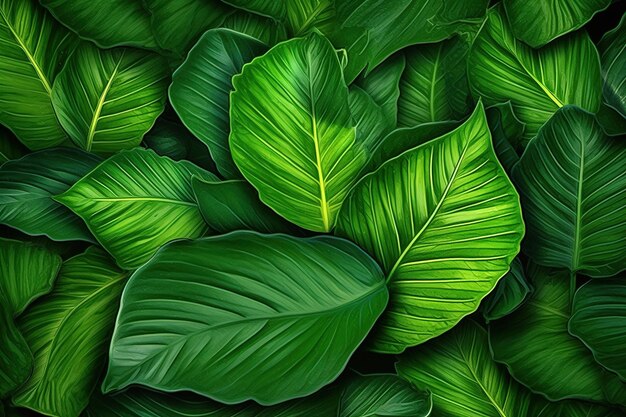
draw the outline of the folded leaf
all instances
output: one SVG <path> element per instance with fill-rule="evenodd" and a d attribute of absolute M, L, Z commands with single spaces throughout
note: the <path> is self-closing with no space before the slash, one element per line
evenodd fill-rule
<path fill-rule="evenodd" d="M 381 141 L 384 137 L 394 126 L 391 119 L 387 118 L 384 111 L 373 99 L 370 95 L 358 86 L 354 85 L 350 87 L 349 96 L 349 104 L 353 119 L 356 126 L 356 141 L 360 144 L 370 153 L 379 146 Z"/>
<path fill-rule="evenodd" d="M 124 45 L 155 49 L 157 45 L 152 32 L 149 12 L 145 9 L 142 1 L 116 0 L 108 0 L 104 2 L 96 2 L 88 0 L 41 0 L 42 5 L 46 7 L 59 21 L 76 32 L 83 38 L 93 41 L 100 47 L 107 48 Z"/>
<path fill-rule="evenodd" d="M 244 64 L 266 51 L 267 47 L 256 39 L 227 29 L 208 30 L 192 49 L 184 63 L 175 71 L 169 91 L 169 95 L 172 105 L 187 128 L 208 146 L 210 152 L 221 174 L 227 178 L 241 177 L 231 157 L 228 141 L 229 127 L 229 95 L 232 89 L 231 78 L 240 71 Z"/>
<path fill-rule="evenodd" d="M 100 157 L 76 149 L 56 148 L 29 154 L 18 160 L 7 162 L 0 167 L 0 224 L 5 224 L 31 235 L 45 235 L 54 240 L 76 240 L 93 241 L 93 237 L 80 219 L 62 205 L 52 199 L 54 195 L 64 192 L 95 167 L 101 161 Z"/>
<path fill-rule="evenodd" d="M 521 121 L 527 125 L 524 137 L 525 142 L 531 139 L 555 111 L 567 104 L 574 104 L 594 113 L 598 110 L 601 100 L 601 78 L 598 55 L 595 47 L 585 32 L 578 32 L 558 40 L 539 50 L 535 50 L 515 39 L 501 7 L 497 6 L 489 11 L 487 20 L 474 42 L 469 56 L 468 73 L 470 84 L 474 94 L 483 98 L 487 106 L 510 100 L 516 114 Z"/>
<path fill-rule="evenodd" d="M 87 403 L 104 363 L 108 339 L 114 322 L 120 296 L 127 274 L 116 267 L 112 259 L 101 249 L 91 246 L 85 253 L 69 259 L 64 263 L 53 291 L 30 309 L 19 319 L 19 326 L 33 352 L 35 359 L 34 371 L 27 383 L 13 396 L 13 401 L 17 406 L 26 407 L 47 415 L 74 417 L 78 416 Z"/>
<path fill-rule="evenodd" d="M 55 199 L 69 208 L 82 218 L 103 247 L 110 253 L 121 267 L 128 269 L 136 268 L 147 261 L 161 245 L 175 239 L 200 237 L 206 230 L 206 226 L 198 209 L 191 185 L 192 176 L 196 175 L 209 181 L 218 180 L 215 176 L 186 161 L 175 162 L 167 157 L 161 157 L 150 150 L 137 148 L 130 151 L 123 151 L 108 159 Z"/>
<path fill-rule="evenodd" d="M 522 264 L 519 259 L 515 259 L 511 266 L 510 270 L 498 283 L 495 289 L 483 302 L 481 306 L 482 312 L 487 322 L 500 319 L 510 314 L 519 308 L 526 300 L 532 290 L 525 278 Z"/>
<path fill-rule="evenodd" d="M 62 260 L 60 256 L 40 246 L 27 242 L 0 238 L 0 292 L 4 292 L 7 304 L 6 309 L 14 316 L 18 315 L 36 298 L 51 291 L 53 283 L 61 266 Z"/>
<path fill-rule="evenodd" d="M 622 118 L 626 118 L 626 52 L 623 46 L 626 42 L 626 15 L 623 15 L 621 20 L 618 26 L 604 35 L 599 44 L 600 57 L 602 66 L 602 73 L 604 80 L 603 94 L 609 105 L 621 114 Z"/>
<path fill-rule="evenodd" d="M 506 364 L 512 376 L 535 392 L 540 393 L 551 401 L 572 398 L 621 404 L 626 400 L 626 384 L 620 381 L 616 375 L 606 370 L 595 361 L 591 352 L 577 339 L 569 334 L 567 328 L 570 315 L 571 274 L 567 271 L 548 269 L 531 264 L 527 272 L 527 276 L 534 289 L 529 299 L 518 309 L 504 320 L 492 321 L 489 325 L 489 335 L 491 350 L 496 361 Z"/>
<path fill-rule="evenodd" d="M 558 111 L 539 132 L 536 138 L 531 141 L 512 174 L 521 196 L 528 233 L 527 243 L 523 248 L 536 262 L 546 266 L 566 268 L 594 277 L 610 276 L 626 268 L 626 223 L 622 221 L 626 216 L 626 207 L 624 200 L 626 193 L 626 149 L 620 141 L 605 135 L 595 120 L 594 116 L 578 108 L 569 106 Z"/>
<path fill-rule="evenodd" d="M 299 239 L 283 235 L 262 235 L 251 232 L 235 232 L 223 236 L 171 243 L 163 248 L 145 265 L 134 274 L 126 287 L 111 346 L 109 367 L 103 386 L 104 393 L 136 383 L 167 391 L 191 390 L 225 403 L 236 403 L 251 399 L 263 404 L 272 404 L 313 393 L 337 377 L 386 305 L 388 296 L 380 270 L 374 261 L 352 243 L 332 237 Z"/>
<path fill-rule="evenodd" d="M 0 42 L 3 46 L 0 50 L 0 123 L 6 125 L 31 151 L 59 145 L 68 138 L 57 121 L 51 102 L 51 92 L 54 79 L 77 44 L 77 38 L 59 24 L 43 9 L 38 4 L 37 0 L 0 0 Z"/>
<path fill-rule="evenodd" d="M 60 122 L 76 145 L 88 151 L 110 153 L 135 147 L 140 143 L 145 133 L 151 128 L 159 114 L 163 111 L 169 74 L 166 61 L 157 55 L 149 52 L 128 48 L 118 48 L 107 50 L 101 50 L 87 42 L 83 42 L 68 61 L 66 65 L 57 78 L 52 89 L 52 101 Z"/>
<path fill-rule="evenodd" d="M 504 0 L 503 3 L 515 37 L 536 48 L 542 46 L 558 37 L 577 29 L 584 25 L 598 12 L 608 7 L 612 0 L 522 0 Z"/>
<path fill-rule="evenodd" d="M 350 113 L 347 88 L 344 81 L 339 60 L 333 46 L 321 35 L 313 34 L 305 38 L 297 38 L 282 43 L 244 67 L 243 72 L 233 78 L 234 91 L 231 95 L 231 128 L 230 145 L 234 160 L 244 176 L 259 192 L 261 200 L 286 219 L 304 228 L 315 231 L 328 231 L 332 229 L 343 200 L 366 162 L 364 147 L 355 142 L 355 129 Z"/>
<path fill-rule="evenodd" d="M 460 319 L 476 310 L 482 298 L 492 290 L 497 282 L 508 270 L 510 264 L 517 253 L 524 230 L 518 195 L 495 157 L 483 108 L 481 103 L 463 125 L 449 133 L 406 152 L 384 164 L 374 172 L 363 178 L 348 197 L 339 217 L 337 233 L 354 241 L 379 261 L 387 275 L 390 303 L 371 338 L 371 349 L 381 352 L 397 353 L 439 335 L 453 327 Z"/>
<path fill-rule="evenodd" d="M 0 397 L 3 397 L 13 391 L 28 379 L 33 366 L 33 358 L 28 345 L 13 321 L 13 312 L 2 287 L 0 287 Z"/>
<path fill-rule="evenodd" d="M 626 323 L 626 284 L 621 276 L 610 280 L 596 281 L 589 282 L 584 285 L 576 292 L 572 306 L 572 315 L 570 319 L 568 328 L 570 333 L 582 340 L 593 353 L 597 361 L 605 367 L 617 373 L 622 379 L 626 381 L 626 353 L 623 348 L 626 341 L 626 335 L 623 330 Z"/>

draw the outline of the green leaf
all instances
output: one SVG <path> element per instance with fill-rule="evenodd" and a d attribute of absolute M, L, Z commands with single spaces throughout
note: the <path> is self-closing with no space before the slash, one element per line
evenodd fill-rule
<path fill-rule="evenodd" d="M 111 346 L 109 367 L 103 386 L 104 393 L 136 383 L 167 391 L 190 390 L 226 403 L 236 403 L 251 399 L 263 404 L 271 404 L 310 394 L 331 381 L 341 372 L 350 356 L 366 335 L 386 305 L 388 296 L 380 270 L 374 261 L 352 243 L 332 237 L 299 239 L 283 235 L 262 235 L 251 232 L 234 232 L 227 235 L 190 241 L 177 241 L 164 247 L 133 275 L 126 287 Z"/>
<path fill-rule="evenodd" d="M 524 0 L 504 0 L 503 4 L 514 36 L 536 49 L 561 36 L 582 27 L 598 12 L 604 10 L 610 5 L 612 0 L 536 0 L 532 1 Z"/>
<path fill-rule="evenodd" d="M 431 390 L 433 397 L 433 416 L 450 417 L 538 417 L 529 411 L 533 404 L 542 400 L 535 397 L 521 385 L 509 377 L 505 370 L 493 361 L 490 355 L 486 331 L 472 321 L 465 321 L 450 332 L 424 345 L 403 354 L 396 365 L 399 376 L 420 388 Z"/>
<path fill-rule="evenodd" d="M 336 13 L 337 27 L 331 37 L 336 46 L 344 48 L 348 51 L 348 66 L 345 71 L 346 80 L 350 82 L 367 66 L 367 74 L 396 51 L 413 44 L 438 42 L 474 23 L 480 22 L 484 16 L 488 2 L 487 0 L 471 0 L 460 2 L 453 2 L 444 6 L 437 0 L 401 0 L 394 2 L 394 7 L 390 7 L 387 0 L 352 0 L 339 2 Z"/>
<path fill-rule="evenodd" d="M 526 300 L 532 290 L 525 278 L 522 264 L 519 259 L 515 259 L 511 266 L 510 270 L 498 283 L 495 289 L 483 302 L 481 306 L 482 313 L 487 322 L 500 319 L 510 314 L 519 308 Z"/>
<path fill-rule="evenodd" d="M 223 234 L 238 230 L 251 230 L 268 233 L 288 233 L 293 232 L 294 228 L 260 201 L 256 192 L 249 184 L 242 180 L 233 180 L 218 182 L 209 182 L 194 176 L 192 183 L 193 190 L 198 203 L 198 207 L 210 229 L 219 234 Z"/>
<path fill-rule="evenodd" d="M 85 253 L 67 260 L 63 265 L 53 291 L 20 317 L 19 326 L 34 354 L 35 364 L 33 373 L 28 381 L 13 397 L 14 405 L 26 407 L 48 415 L 73 417 L 78 416 L 87 403 L 104 363 L 106 347 L 117 310 L 119 297 L 122 291 L 127 273 L 119 270 L 105 252 L 95 247 L 89 247 Z"/>
<path fill-rule="evenodd" d="M 406 65 L 400 81 L 400 95 L 398 101 L 398 127 L 411 127 L 423 123 L 461 119 L 469 113 L 471 109 L 467 82 L 466 65 L 469 48 L 469 44 L 458 37 L 446 41 L 428 45 L 418 45 L 406 50 Z"/>
<path fill-rule="evenodd" d="M 619 113 L 611 106 L 603 102 L 601 105 L 599 110 L 596 114 L 597 119 L 603 130 L 608 136 L 615 136 L 626 135 L 626 118 Z"/>
<path fill-rule="evenodd" d="M 33 358 L 28 345 L 21 334 L 13 321 L 13 311 L 5 295 L 2 287 L 0 287 L 0 398 L 12 392 L 28 379 L 33 366 Z"/>
<path fill-rule="evenodd" d="M 192 175 L 196 175 L 209 181 L 218 180 L 215 176 L 186 161 L 175 162 L 166 157 L 161 157 L 150 150 L 137 148 L 130 151 L 123 151 L 108 159 L 55 199 L 69 208 L 82 218 L 103 247 L 111 254 L 122 268 L 133 269 L 144 263 L 164 244 L 174 239 L 201 237 L 207 229 L 196 204 L 191 184 Z"/>
<path fill-rule="evenodd" d="M 150 13 L 145 9 L 142 1 L 130 0 L 108 0 L 104 2 L 96 2 L 88 0 L 40 0 L 43 6 L 47 8 L 54 16 L 58 20 L 84 38 L 95 42 L 99 47 L 107 48 L 124 45 L 155 49 L 157 45 L 151 26 Z"/>
<path fill-rule="evenodd" d="M 374 172 L 364 177 L 352 191 L 340 213 L 337 230 L 339 235 L 348 237 L 377 259 L 386 273 L 390 296 L 390 302 L 371 339 L 371 348 L 377 352 L 397 353 L 437 336 L 450 329 L 464 317 L 477 309 L 481 299 L 487 295 L 506 272 L 517 252 L 524 231 L 518 195 L 495 157 L 482 105 L 480 102 L 472 115 L 463 125 L 449 133 L 406 152 L 384 164 Z"/>
<path fill-rule="evenodd" d="M 611 409 L 602 405 L 587 402 L 568 400 L 569 401 L 549 402 L 540 402 L 535 404 L 535 409 L 529 417 L 620 417 L 624 414 L 618 410 Z"/>
<path fill-rule="evenodd" d="M 284 25 L 273 19 L 240 10 L 227 17 L 222 26 L 240 33 L 245 34 L 259 40 L 265 44 L 272 46 L 286 39 L 287 35 Z"/>
<path fill-rule="evenodd" d="M 405 58 L 403 54 L 399 54 L 388 59 L 369 73 L 368 75 L 360 77 L 354 82 L 371 96 L 375 103 L 381 107 L 386 118 L 394 127 L 397 124 L 398 100 L 400 93 L 400 79 L 405 69 Z"/>
<path fill-rule="evenodd" d="M 512 376 L 535 392 L 541 393 L 550 400 L 557 400 L 571 398 L 623 404 L 626 399 L 626 384 L 622 383 L 617 376 L 601 367 L 594 359 L 592 354 L 580 341 L 569 334 L 567 328 L 570 315 L 571 273 L 564 270 L 552 270 L 531 264 L 526 275 L 534 289 L 532 295 L 520 308 L 503 320 L 497 320 L 489 323 L 489 337 L 494 360 L 506 364 Z"/>
<path fill-rule="evenodd" d="M 574 104 L 594 113 L 598 110 L 601 100 L 601 78 L 598 54 L 595 47 L 585 32 L 578 32 L 553 42 L 541 49 L 535 50 L 515 39 L 500 6 L 488 12 L 488 18 L 474 42 L 469 56 L 468 73 L 470 84 L 474 94 L 483 98 L 487 107 L 510 100 L 516 114 L 522 122 L 527 125 L 524 137 L 525 142 L 534 137 L 539 129 L 551 116 L 557 110 L 567 104 Z"/>
<path fill-rule="evenodd" d="M 18 315 L 36 298 L 51 291 L 54 282 L 62 262 L 60 256 L 38 245 L 28 242 L 0 238 L 0 290 L 6 297 L 7 309 L 14 316 Z"/>
<path fill-rule="evenodd" d="M 495 150 L 499 160 L 507 172 L 510 173 L 514 165 L 518 162 L 520 157 L 516 149 L 520 147 L 520 142 L 523 136 L 525 129 L 525 124 L 520 121 L 516 115 L 509 100 L 505 103 L 500 103 L 486 109 L 487 120 L 491 131 Z"/>
<path fill-rule="evenodd" d="M 421 124 L 410 128 L 400 128 L 393 131 L 383 138 L 378 146 L 372 151 L 372 155 L 370 159 L 368 169 L 373 170 L 379 167 L 385 162 L 417 146 L 439 137 L 451 131 L 459 126 L 462 122 L 452 121 L 443 121 L 441 122 L 433 122 Z"/>
<path fill-rule="evenodd" d="M 593 353 L 596 360 L 605 367 L 617 373 L 622 379 L 626 380 L 626 354 L 623 348 L 626 341 L 626 335 L 623 330 L 626 323 L 626 284 L 621 276 L 610 280 L 592 281 L 587 283 L 577 290 L 573 302 L 572 313 L 568 328 L 570 333 L 582 340 Z"/>
<path fill-rule="evenodd" d="M 70 211 L 52 199 L 54 195 L 64 192 L 96 166 L 101 161 L 100 157 L 76 149 L 56 148 L 29 154 L 18 160 L 7 162 L 0 167 L 0 223 L 5 224 L 31 235 L 45 235 L 54 240 L 76 240 L 93 241 L 93 238 L 81 220 Z"/>
<path fill-rule="evenodd" d="M 31 151 L 59 145 L 68 138 L 57 121 L 51 102 L 51 92 L 54 79 L 77 44 L 77 38 L 62 27 L 44 10 L 40 8 L 36 0 L 0 0 L 0 41 L 2 45 L 0 52 L 0 123 L 6 125 Z"/>
<path fill-rule="evenodd" d="M 17 159 L 29 152 L 28 149 L 23 146 L 12 133 L 10 130 L 1 125 L 0 126 L 0 165 L 10 160 Z"/>
<path fill-rule="evenodd" d="M 569 105 L 555 114 L 538 133 L 537 137 L 530 142 L 520 161 L 513 170 L 513 177 L 521 196 L 528 233 L 527 243 L 523 248 L 536 262 L 546 266 L 566 268 L 594 277 L 600 277 L 613 275 L 626 268 L 626 224 L 622 221 L 626 216 L 626 207 L 623 203 L 626 190 L 626 148 L 618 141 L 605 135 L 591 114 Z"/>
<path fill-rule="evenodd" d="M 364 147 L 355 141 L 356 134 L 348 102 L 348 91 L 343 78 L 339 60 L 333 46 L 321 35 L 313 34 L 305 38 L 296 38 L 277 45 L 266 54 L 245 66 L 241 74 L 233 78 L 234 91 L 231 95 L 231 128 L 230 145 L 234 160 L 244 176 L 259 192 L 261 200 L 286 219 L 304 228 L 315 231 L 328 231 L 333 228 L 337 214 L 350 188 L 358 178 L 357 174 L 364 166 L 367 158 Z"/>
<path fill-rule="evenodd" d="M 145 133 L 151 128 L 159 114 L 163 111 L 169 74 L 166 61 L 157 55 L 149 52 L 128 48 L 120 48 L 101 50 L 87 42 L 83 42 L 68 61 L 64 68 L 56 79 L 52 89 L 52 101 L 60 122 L 76 145 L 88 151 L 110 153 L 135 147 L 140 143 Z"/>
<path fill-rule="evenodd" d="M 358 86 L 352 85 L 349 91 L 349 104 L 353 119 L 356 126 L 356 141 L 366 149 L 370 153 L 379 146 L 381 141 L 385 136 L 394 126 L 391 119 L 387 118 L 383 110 L 373 99 L 370 95 Z"/>
<path fill-rule="evenodd" d="M 603 95 L 609 105 L 614 109 L 621 114 L 622 118 L 626 118 L 626 54 L 624 46 L 626 43 L 626 13 L 622 18 L 618 26 L 605 34 L 598 45 L 601 55 L 602 73 L 604 80 Z"/>
<path fill-rule="evenodd" d="M 227 178 L 236 178 L 240 176 L 231 156 L 228 142 L 229 126 L 229 95 L 232 89 L 231 78 L 240 71 L 244 64 L 266 51 L 267 47 L 259 41 L 246 35 L 227 29 L 214 29 L 206 32 L 190 52 L 184 63 L 175 71 L 169 91 L 169 96 L 173 107 L 187 128 L 209 147 L 209 151 L 221 174 Z"/>

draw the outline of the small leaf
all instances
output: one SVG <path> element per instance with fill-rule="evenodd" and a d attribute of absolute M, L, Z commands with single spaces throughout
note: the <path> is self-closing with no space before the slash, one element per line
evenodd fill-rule
<path fill-rule="evenodd" d="M 105 252 L 95 247 L 90 247 L 85 253 L 67 260 L 63 265 L 54 290 L 26 312 L 19 320 L 19 326 L 34 354 L 35 364 L 33 373 L 28 381 L 13 397 L 14 404 L 32 409 L 47 415 L 77 417 L 86 405 L 103 366 L 106 353 L 106 347 L 117 310 L 119 297 L 123 288 L 127 273 L 119 270 Z"/>
<path fill-rule="evenodd" d="M 495 289 L 483 302 L 481 306 L 482 312 L 487 322 L 500 319 L 510 314 L 519 308 L 526 300 L 532 290 L 525 278 L 522 264 L 519 259 L 515 259 L 511 266 L 510 270 L 498 283 Z"/>
<path fill-rule="evenodd" d="M 218 180 L 215 176 L 186 161 L 175 162 L 166 157 L 160 157 L 150 150 L 138 148 L 129 151 L 123 151 L 108 159 L 55 199 L 68 207 L 83 219 L 96 238 L 123 268 L 134 269 L 149 259 L 160 246 L 174 239 L 200 237 L 206 230 L 206 226 L 198 209 L 191 185 L 192 176 L 196 175 L 209 181 Z"/>
<path fill-rule="evenodd" d="M 167 62 L 154 53 L 127 48 L 120 48 L 101 50 L 84 41 L 68 61 L 64 68 L 56 79 L 52 91 L 52 101 L 60 122 L 76 145 L 87 151 L 103 153 L 110 153 L 135 147 L 140 143 L 144 135 L 152 126 L 164 107 L 168 77 Z"/>
<path fill-rule="evenodd" d="M 237 403 L 250 399 L 268 405 L 313 393 L 336 378 L 353 352 L 366 335 L 386 305 L 388 296 L 380 270 L 374 261 L 352 243 L 332 237 L 299 239 L 283 235 L 262 235 L 251 232 L 235 232 L 227 235 L 190 241 L 178 241 L 165 246 L 145 265 L 134 274 L 126 287 L 111 346 L 108 372 L 103 385 L 103 392 L 121 389 L 131 384 L 141 384 L 164 391 L 190 390 L 225 403 Z"/>
<path fill-rule="evenodd" d="M 0 223 L 5 224 L 31 235 L 45 235 L 54 240 L 82 240 L 92 242 L 93 238 L 81 220 L 65 207 L 52 199 L 53 196 L 69 189 L 73 184 L 90 171 L 101 161 L 100 157 L 76 149 L 56 148 L 29 154 L 18 160 L 7 162 L 0 167 Z"/>

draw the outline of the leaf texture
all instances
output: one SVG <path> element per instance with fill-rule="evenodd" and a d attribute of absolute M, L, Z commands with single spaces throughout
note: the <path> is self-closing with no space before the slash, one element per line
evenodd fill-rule
<path fill-rule="evenodd" d="M 0 397 L 4 397 L 9 394 L 25 382 L 28 378 L 31 372 L 33 365 L 33 358 L 27 343 L 13 321 L 13 312 L 9 303 L 5 296 L 3 288 L 0 286 L 0 393 Z"/>
<path fill-rule="evenodd" d="M 626 15 L 623 15 L 621 20 L 618 26 L 604 35 L 598 46 L 601 54 L 602 73 L 604 80 L 603 95 L 608 104 L 620 114 L 622 118 L 626 118 L 626 48 L 623 47 L 626 42 Z"/>
<path fill-rule="evenodd" d="M 498 283 L 495 289 L 483 302 L 481 307 L 483 315 L 487 322 L 500 319 L 510 314 L 519 308 L 526 300 L 532 291 L 531 287 L 526 280 L 524 274 L 523 265 L 517 257 L 512 264 L 510 270 Z"/>
<path fill-rule="evenodd" d="M 356 84 L 362 88 L 365 92 L 371 96 L 375 103 L 381 107 L 387 120 L 395 127 L 397 123 L 398 103 L 398 99 L 400 95 L 400 80 L 405 68 L 405 58 L 403 54 L 399 54 L 393 56 L 374 69 L 366 76 L 362 76 L 356 80 Z"/>

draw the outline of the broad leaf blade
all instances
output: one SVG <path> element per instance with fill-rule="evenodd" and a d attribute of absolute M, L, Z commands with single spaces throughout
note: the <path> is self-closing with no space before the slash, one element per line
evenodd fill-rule
<path fill-rule="evenodd" d="M 390 294 L 390 304 L 372 337 L 372 349 L 383 352 L 401 352 L 407 347 L 417 345 L 450 329 L 464 316 L 476 310 L 482 298 L 492 290 L 498 280 L 508 271 L 509 265 L 517 253 L 524 230 L 518 196 L 495 157 L 482 105 L 479 104 L 471 117 L 456 130 L 404 153 L 382 165 L 378 170 L 363 178 L 353 190 L 342 209 L 338 224 L 338 233 L 353 240 L 379 261 L 386 273 Z"/>
<path fill-rule="evenodd" d="M 271 404 L 310 394 L 331 381 L 340 373 L 352 353 L 363 339 L 386 304 L 388 296 L 380 270 L 373 260 L 350 242 L 331 237 L 299 239 L 282 235 L 262 235 L 250 232 L 236 232 L 223 236 L 171 243 L 163 248 L 145 265 L 134 274 L 126 288 L 111 347 L 109 369 L 103 385 L 105 393 L 135 383 L 167 391 L 191 390 L 226 403 L 237 403 L 251 398 L 262 404 Z M 246 372 L 246 378 L 232 377 L 232 372 Z"/>
<path fill-rule="evenodd" d="M 114 321 L 119 299 L 127 274 L 116 267 L 112 259 L 101 249 L 92 246 L 85 253 L 72 258 L 64 263 L 54 290 L 20 317 L 19 326 L 33 352 L 35 359 L 35 368 L 29 380 L 12 398 L 16 405 L 29 408 L 48 415 L 78 416 L 87 403 L 104 363 L 107 342 Z"/>
<path fill-rule="evenodd" d="M 27 242 L 0 238 L 0 291 L 6 296 L 7 310 L 14 316 L 18 315 L 36 298 L 50 291 L 59 270 L 62 261 L 60 256 L 40 246 Z"/>
<path fill-rule="evenodd" d="M 77 38 L 58 24 L 48 13 L 39 6 L 37 0 L 1 0 L 0 5 L 0 41 L 3 45 L 0 51 L 0 122 L 8 127 L 20 140 L 25 145 L 32 150 L 36 150 L 59 145 L 68 138 L 57 121 L 51 102 L 51 92 L 54 79 L 76 46 Z"/>
<path fill-rule="evenodd" d="M 94 168 L 101 161 L 100 157 L 75 149 L 57 148 L 29 154 L 18 160 L 7 162 L 0 167 L 0 223 L 5 224 L 31 235 L 45 235 L 54 240 L 75 240 L 94 241 L 93 237 L 80 219 L 62 205 L 52 199 L 53 196 L 67 190 L 76 182 Z"/>
<path fill-rule="evenodd" d="M 235 178 L 241 176 L 231 157 L 228 141 L 229 125 L 229 95 L 232 89 L 231 78 L 240 71 L 244 64 L 266 51 L 267 47 L 256 39 L 227 29 L 217 29 L 206 32 L 190 52 L 186 60 L 175 72 L 169 94 L 172 105 L 187 128 L 206 144 L 221 174 L 227 178 Z"/>
<path fill-rule="evenodd" d="M 218 179 L 213 175 L 186 161 L 175 162 L 166 157 L 160 157 L 150 150 L 138 148 L 129 151 L 123 151 L 108 159 L 62 194 L 54 198 L 83 218 L 94 235 L 106 250 L 113 255 L 119 265 L 129 269 L 136 268 L 149 259 L 160 246 L 174 239 L 200 237 L 206 230 L 206 226 L 197 207 L 191 185 L 192 176 L 196 175 L 209 181 Z"/>
<path fill-rule="evenodd" d="M 594 14 L 608 7 L 613 0 L 504 0 L 503 4 L 515 37 L 536 48 L 543 46 L 554 39 L 581 27 L 589 21 Z"/>
<path fill-rule="evenodd" d="M 598 54 L 595 47 L 585 32 L 578 32 L 558 40 L 539 50 L 535 50 L 515 39 L 500 6 L 490 10 L 486 21 L 473 44 L 469 57 L 468 70 L 470 85 L 475 95 L 483 98 L 487 107 L 510 100 L 519 119 L 527 125 L 524 138 L 526 142 L 531 139 L 556 110 L 568 104 L 575 104 L 591 112 L 597 112 L 601 101 L 601 78 Z"/>
<path fill-rule="evenodd" d="M 232 79 L 235 90 L 231 95 L 231 128 L 230 145 L 234 160 L 244 176 L 259 192 L 261 200 L 288 220 L 304 228 L 315 231 L 328 231 L 333 228 L 337 214 L 349 189 L 357 179 L 357 175 L 366 163 L 366 155 L 363 146 L 355 142 L 355 131 L 348 103 L 348 91 L 343 79 L 339 59 L 331 44 L 320 35 L 314 34 L 304 38 L 296 38 L 275 46 L 268 53 L 245 66 L 242 73 Z"/>
<path fill-rule="evenodd" d="M 620 141 L 605 135 L 595 120 L 594 116 L 578 108 L 568 106 L 555 114 L 529 144 L 520 161 L 513 170 L 513 177 L 521 195 L 525 219 L 529 233 L 524 250 L 538 263 L 548 266 L 564 268 L 595 277 L 611 276 L 626 268 L 626 225 L 623 221 L 626 216 L 624 201 L 626 194 L 626 149 Z"/>
<path fill-rule="evenodd" d="M 598 362 L 605 367 L 617 373 L 622 379 L 626 381 L 626 354 L 623 348 L 626 341 L 626 335 L 623 328 L 626 323 L 626 284 L 621 276 L 610 280 L 596 281 L 589 282 L 582 286 L 576 293 L 573 301 L 572 312 L 568 327 L 570 333 L 582 340 L 589 348 Z"/>

